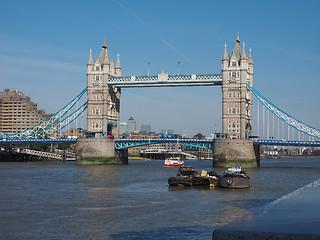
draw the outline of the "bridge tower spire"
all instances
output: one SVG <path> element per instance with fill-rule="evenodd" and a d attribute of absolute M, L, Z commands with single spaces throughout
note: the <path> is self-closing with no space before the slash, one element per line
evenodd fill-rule
<path fill-rule="evenodd" d="M 87 69 L 87 89 L 88 99 L 87 122 L 88 137 L 100 137 L 110 135 L 112 134 L 117 139 L 119 135 L 120 106 L 121 88 L 112 86 L 107 84 L 109 76 L 121 76 L 121 66 L 114 66 L 114 61 L 110 58 L 106 42 L 104 41 L 101 51 L 97 60 L 93 63 L 91 52 L 90 53 Z"/>
<path fill-rule="evenodd" d="M 251 51 L 249 51 L 249 58 L 245 52 L 245 44 L 241 50 L 240 40 L 238 34 L 235 46 L 230 57 L 227 54 L 226 45 L 222 60 L 222 77 L 223 81 L 222 88 L 222 128 L 223 132 L 228 134 L 231 139 L 248 139 L 252 132 L 252 94 L 248 88 L 247 90 L 246 83 L 252 86 L 253 80 L 253 62 L 251 56 Z"/>

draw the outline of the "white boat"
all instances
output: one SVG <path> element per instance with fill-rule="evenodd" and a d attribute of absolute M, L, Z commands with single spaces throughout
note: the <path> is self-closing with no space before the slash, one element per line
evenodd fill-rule
<path fill-rule="evenodd" d="M 184 161 L 181 161 L 179 157 L 172 157 L 165 159 L 165 166 L 182 166 L 184 163 Z"/>

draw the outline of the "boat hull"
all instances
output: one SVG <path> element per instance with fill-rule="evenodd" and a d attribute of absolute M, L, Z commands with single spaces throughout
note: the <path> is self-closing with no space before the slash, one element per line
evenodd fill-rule
<path fill-rule="evenodd" d="M 245 188 L 249 188 L 250 186 L 250 180 L 248 177 L 232 176 L 224 176 L 219 179 L 218 187 L 229 188 L 238 189 Z"/>
<path fill-rule="evenodd" d="M 192 184 L 192 178 L 189 176 L 173 176 L 168 179 L 168 182 L 169 186 L 192 186 L 193 182 Z"/>
<path fill-rule="evenodd" d="M 193 185 L 198 186 L 217 186 L 219 181 L 218 178 L 205 177 L 201 176 L 194 176 L 192 180 L 193 180 Z"/>
<path fill-rule="evenodd" d="M 182 163 L 180 164 L 165 164 L 165 166 L 172 167 L 176 167 L 181 166 L 184 164 Z"/>
<path fill-rule="evenodd" d="M 165 166 L 173 167 L 182 166 L 184 163 L 184 161 L 176 160 L 165 160 Z"/>

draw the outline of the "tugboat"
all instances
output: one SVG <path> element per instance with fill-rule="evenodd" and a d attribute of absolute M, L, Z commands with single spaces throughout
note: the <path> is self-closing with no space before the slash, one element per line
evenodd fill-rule
<path fill-rule="evenodd" d="M 177 176 L 173 176 L 169 177 L 168 182 L 169 186 L 193 186 L 191 185 L 198 186 L 208 186 L 213 187 L 218 185 L 219 179 L 217 174 L 213 171 L 212 171 L 208 173 L 206 172 L 208 171 L 202 170 L 200 175 L 194 170 L 192 166 L 180 166 L 178 172 Z"/>
<path fill-rule="evenodd" d="M 169 186 L 192 186 L 193 182 L 192 179 L 196 172 L 192 167 L 193 166 L 180 166 L 178 172 L 177 176 L 173 176 L 169 177 L 168 182 Z"/>
<path fill-rule="evenodd" d="M 246 172 L 241 169 L 241 167 L 237 166 L 229 168 L 228 169 L 228 170 L 224 172 L 223 176 L 219 178 L 219 182 L 218 185 L 220 187 L 237 189 L 240 188 L 249 188 L 250 186 L 250 178 L 251 177 L 247 176 Z"/>

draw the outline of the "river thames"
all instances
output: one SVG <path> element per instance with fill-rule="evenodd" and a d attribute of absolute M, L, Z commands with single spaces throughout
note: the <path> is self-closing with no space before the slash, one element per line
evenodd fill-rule
<path fill-rule="evenodd" d="M 180 187 L 169 187 L 167 181 L 169 176 L 176 175 L 178 168 L 164 167 L 164 161 L 136 161 L 130 160 L 128 165 L 96 166 L 81 166 L 68 162 L 48 162 L 0 163 L 0 190 L 1 194 L 0 203 L 0 239 L 211 239 L 212 233 L 215 229 L 225 225 L 246 214 L 302 187 L 317 180 L 320 172 L 320 157 L 300 158 L 285 157 L 280 159 L 270 160 L 262 160 L 260 168 L 248 169 L 247 173 L 251 178 L 251 185 L 249 189 L 234 190 L 217 188 L 197 187 L 186 188 Z M 185 161 L 185 165 L 192 165 L 199 173 L 202 169 L 211 170 L 212 161 Z M 219 168 L 213 169 L 221 174 L 225 169 Z"/>

